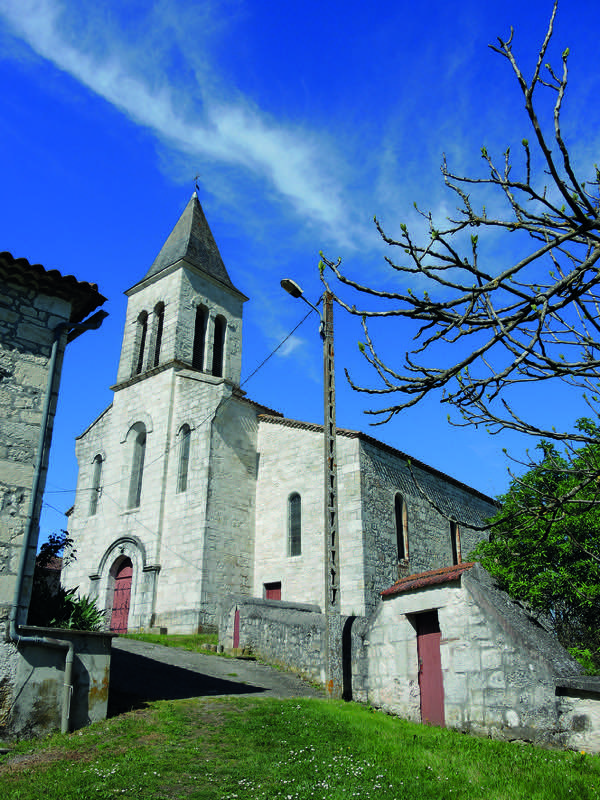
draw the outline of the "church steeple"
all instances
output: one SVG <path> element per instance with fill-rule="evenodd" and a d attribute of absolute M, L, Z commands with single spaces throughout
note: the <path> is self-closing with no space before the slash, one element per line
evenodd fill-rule
<path fill-rule="evenodd" d="M 231 289 L 237 290 L 232 283 L 204 214 L 196 193 L 194 192 L 179 219 L 144 278 L 144 281 L 155 276 L 180 260 L 184 260 L 190 264 L 202 270 L 205 274 Z"/>
<path fill-rule="evenodd" d="M 132 381 L 148 377 L 167 367 L 192 369 L 207 376 L 239 384 L 241 368 L 241 341 L 242 305 L 248 298 L 233 285 L 195 192 L 145 276 L 127 291 L 128 308 L 116 388 L 123 388 Z"/>

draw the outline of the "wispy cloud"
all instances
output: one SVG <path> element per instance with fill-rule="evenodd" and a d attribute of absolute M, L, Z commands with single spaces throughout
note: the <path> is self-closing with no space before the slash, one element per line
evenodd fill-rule
<path fill-rule="evenodd" d="M 168 63 L 168 59 L 148 58 L 149 50 L 155 57 L 154 43 L 167 55 L 169 35 L 174 49 L 182 32 L 175 14 L 168 15 L 169 2 L 161 2 L 161 27 L 157 34 L 156 13 L 143 33 L 133 41 L 111 20 L 109 25 L 96 10 L 94 19 L 86 17 L 82 36 L 68 15 L 78 13 L 78 6 L 56 0 L 0 0 L 0 12 L 15 35 L 23 39 L 38 55 L 51 62 L 121 111 L 138 124 L 151 130 L 159 141 L 200 161 L 218 162 L 241 169 L 266 184 L 308 224 L 322 226 L 334 240 L 348 244 L 348 211 L 342 197 L 342 182 L 329 167 L 337 160 L 327 141 L 314 132 L 275 119 L 247 98 L 232 90 L 224 95 L 206 64 L 206 49 L 193 59 L 182 72 L 196 74 L 195 98 L 191 102 L 178 87 L 173 73 L 156 73 L 157 64 Z M 209 4 L 201 4 L 206 17 L 210 11 Z M 211 27 L 205 24 L 201 29 L 206 36 Z M 195 42 L 195 51 L 202 50 L 202 43 Z"/>

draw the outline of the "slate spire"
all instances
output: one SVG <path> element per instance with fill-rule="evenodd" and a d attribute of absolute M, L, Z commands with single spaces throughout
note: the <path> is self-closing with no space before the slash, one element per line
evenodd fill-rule
<path fill-rule="evenodd" d="M 168 267 L 183 259 L 196 267 L 215 280 L 239 293 L 232 283 L 204 214 L 195 191 L 179 219 L 144 278 L 145 280 L 158 274 Z"/>

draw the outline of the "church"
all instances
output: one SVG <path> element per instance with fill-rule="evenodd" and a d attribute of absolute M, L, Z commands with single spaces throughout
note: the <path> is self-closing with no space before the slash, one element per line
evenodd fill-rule
<path fill-rule="evenodd" d="M 63 570 L 63 584 L 95 597 L 113 631 L 160 629 L 170 633 L 188 633 L 213 628 L 220 599 L 228 593 L 323 606 L 323 426 L 291 419 L 250 398 L 240 389 L 243 305 L 248 298 L 234 285 L 224 264 L 195 192 L 149 270 L 127 293 L 128 305 L 113 402 L 76 440 L 79 473 L 75 504 L 69 516 L 69 533 L 75 543 L 78 559 Z M 369 616 L 380 602 L 380 594 L 401 576 L 459 564 L 485 534 L 475 529 L 498 509 L 493 499 L 363 433 L 337 429 L 341 614 Z"/>

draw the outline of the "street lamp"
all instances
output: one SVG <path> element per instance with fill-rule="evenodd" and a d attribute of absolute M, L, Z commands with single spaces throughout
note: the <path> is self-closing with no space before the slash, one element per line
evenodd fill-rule
<path fill-rule="evenodd" d="M 325 626 L 325 688 L 330 697 L 341 697 L 343 688 L 342 643 L 338 515 L 335 398 L 334 348 L 333 331 L 333 296 L 331 292 L 325 292 L 323 296 L 323 312 L 305 298 L 301 287 L 291 279 L 282 279 L 281 287 L 294 298 L 301 298 L 318 314 L 321 322 L 320 333 L 323 341 L 324 385 L 324 604 Z"/>

